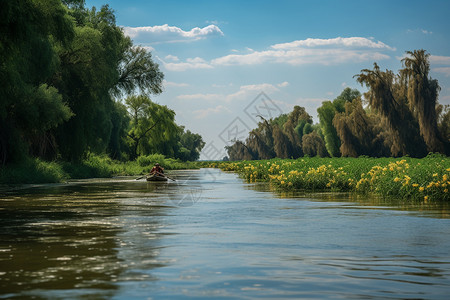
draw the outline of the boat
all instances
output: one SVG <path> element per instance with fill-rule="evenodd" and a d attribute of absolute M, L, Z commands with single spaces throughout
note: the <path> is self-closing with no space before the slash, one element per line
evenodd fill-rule
<path fill-rule="evenodd" d="M 153 174 L 151 175 L 147 175 L 146 180 L 149 181 L 167 181 L 168 179 L 167 177 L 162 175 L 157 174 Z"/>

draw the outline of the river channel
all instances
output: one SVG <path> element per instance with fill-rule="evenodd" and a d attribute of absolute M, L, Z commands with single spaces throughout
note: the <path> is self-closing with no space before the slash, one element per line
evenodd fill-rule
<path fill-rule="evenodd" d="M 450 209 L 448 204 L 391 202 L 343 194 L 281 194 L 271 190 L 267 184 L 247 184 L 235 174 L 213 169 L 202 169 L 170 172 L 175 181 L 153 183 L 130 178 L 97 179 L 74 181 L 63 184 L 21 186 L 0 190 L 0 299 L 279 299 L 283 298 L 304 299 L 349 299 L 449 299 L 450 291 Z"/>

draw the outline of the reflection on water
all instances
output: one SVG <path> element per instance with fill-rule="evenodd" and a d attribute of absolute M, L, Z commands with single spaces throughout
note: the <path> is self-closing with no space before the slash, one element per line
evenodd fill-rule
<path fill-rule="evenodd" d="M 281 191 L 267 183 L 259 182 L 257 183 L 245 185 L 245 188 L 256 191 L 263 192 L 269 192 L 278 198 L 295 198 L 299 199 L 312 198 L 317 201 L 347 203 L 346 207 L 355 207 L 356 204 L 359 208 L 372 209 L 389 209 L 409 211 L 414 212 L 414 211 L 423 213 L 423 216 L 443 218 L 450 218 L 450 203 L 442 201 L 421 201 L 401 199 L 385 198 L 375 195 L 369 195 L 350 193 L 319 192 L 315 193 L 300 191 Z"/>
<path fill-rule="evenodd" d="M 326 194 L 278 193 L 265 184 L 245 184 L 236 175 L 215 170 L 204 169 L 172 172 L 175 181 L 152 183 L 126 178 L 78 181 L 59 185 L 38 185 L 0 191 L 0 298 L 52 298 L 57 299 L 80 298 L 99 299 L 196 298 L 412 298 L 443 299 L 450 293 L 450 232 L 449 205 L 444 203 L 411 203 L 344 194 Z"/>

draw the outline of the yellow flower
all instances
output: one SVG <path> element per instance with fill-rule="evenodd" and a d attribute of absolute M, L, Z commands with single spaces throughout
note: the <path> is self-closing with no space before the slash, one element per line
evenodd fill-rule
<path fill-rule="evenodd" d="M 443 178 L 443 181 L 447 181 L 448 177 L 447 174 L 444 174 L 442 178 Z"/>
<path fill-rule="evenodd" d="M 283 185 L 284 185 L 285 181 L 281 181 L 280 184 Z"/>
<path fill-rule="evenodd" d="M 289 181 L 288 186 L 292 186 L 293 184 L 294 183 L 290 182 Z"/>
<path fill-rule="evenodd" d="M 448 189 L 444 189 L 444 193 L 448 193 Z"/>
<path fill-rule="evenodd" d="M 429 197 L 428 196 L 424 196 L 424 200 L 427 201 Z"/>
<path fill-rule="evenodd" d="M 396 182 L 400 181 L 400 178 L 396 177 L 394 180 L 394 182 Z"/>
<path fill-rule="evenodd" d="M 420 187 L 419 190 L 420 192 L 424 191 L 424 187 Z"/>
<path fill-rule="evenodd" d="M 420 186 L 416 183 L 412 184 L 413 187 L 417 187 Z"/>
<path fill-rule="evenodd" d="M 436 177 L 439 175 L 436 173 L 435 173 L 431 176 Z"/>

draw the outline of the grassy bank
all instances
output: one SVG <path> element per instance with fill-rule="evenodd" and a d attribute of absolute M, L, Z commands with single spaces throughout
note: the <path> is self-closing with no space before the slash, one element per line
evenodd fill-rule
<path fill-rule="evenodd" d="M 79 163 L 57 162 L 48 162 L 37 159 L 29 159 L 19 164 L 15 164 L 0 168 L 0 184 L 7 184 L 36 183 L 49 183 L 62 182 L 70 179 L 93 178 L 104 178 L 116 176 L 136 175 L 140 175 L 148 173 L 157 161 L 167 170 L 186 169 L 198 168 L 197 163 L 193 162 L 184 162 L 170 158 L 166 158 L 162 155 L 156 154 L 157 155 L 141 156 L 136 161 L 122 162 L 113 160 L 106 156 L 91 155 L 86 159 Z"/>
<path fill-rule="evenodd" d="M 297 189 L 308 191 L 348 191 L 360 193 L 372 193 L 388 197 L 421 200 L 450 200 L 450 158 L 438 155 L 430 155 L 425 158 L 415 159 L 407 157 L 402 158 L 301 158 L 296 160 L 282 159 L 254 161 L 208 163 L 207 166 L 220 168 L 226 171 L 233 171 L 239 173 L 247 182 L 268 181 L 274 186 L 285 191 Z"/>

